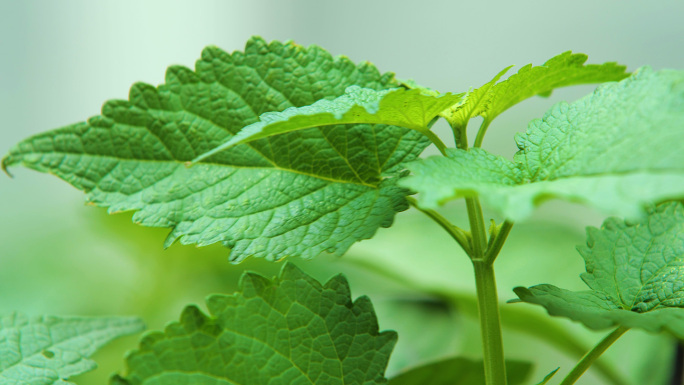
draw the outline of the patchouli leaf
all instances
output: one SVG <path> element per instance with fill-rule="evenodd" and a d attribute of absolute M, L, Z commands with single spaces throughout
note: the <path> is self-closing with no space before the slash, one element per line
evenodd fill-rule
<path fill-rule="evenodd" d="M 476 361 L 459 357 L 457 358 L 452 358 L 411 369 L 396 376 L 389 381 L 389 385 L 485 385 L 484 366 L 483 361 Z M 507 383 L 510 385 L 519 385 L 524 384 L 526 379 L 531 371 L 532 366 L 529 362 L 515 361 L 506 361 Z"/>
<path fill-rule="evenodd" d="M 396 333 L 388 331 L 379 333 L 375 315 L 368 297 L 361 297 L 352 303 L 348 284 L 342 276 L 336 276 L 323 286 L 289 263 L 284 266 L 279 277 L 271 281 L 259 275 L 248 273 L 242 277 L 240 285 L 241 291 L 231 296 L 223 295 L 210 296 L 207 301 L 210 317 L 193 306 L 186 308 L 179 321 L 168 325 L 164 332 L 156 332 L 143 337 L 139 350 L 132 352 L 127 358 L 128 373 L 124 378 L 117 376 L 112 380 L 112 384 L 172 384 L 213 385 L 220 384 L 243 385 L 308 384 L 386 384 L 384 373 L 389 357 L 397 338 Z"/>
<path fill-rule="evenodd" d="M 30 384 L 34 385 L 73 384 L 67 381 L 69 377 L 95 369 L 97 365 L 88 357 L 105 344 L 118 337 L 139 332 L 144 328 L 142 320 L 131 317 L 60 317 L 48 316 L 29 318 L 24 315 L 16 313 L 0 318 L 0 385 L 19 385 Z"/>
<path fill-rule="evenodd" d="M 480 196 L 485 204 L 512 220 L 519 220 L 528 217 L 536 206 L 549 199 L 562 199 L 591 205 L 609 214 L 632 218 L 641 217 L 645 204 L 684 196 L 684 99 L 684 72 L 667 70 L 654 72 L 645 67 L 624 81 L 603 85 L 592 94 L 572 104 L 560 103 L 553 107 L 542 119 L 531 122 L 526 133 L 516 137 L 520 149 L 513 162 L 489 154 L 482 150 L 456 150 L 448 153 L 448 158 L 430 158 L 412 163 L 408 167 L 415 175 L 402 181 L 402 185 L 420 192 L 419 202 L 422 207 L 433 208 L 444 201 L 463 196 Z"/>
<path fill-rule="evenodd" d="M 193 160 L 200 161 L 219 152 L 236 145 L 271 136 L 308 128 L 344 124 L 385 124 L 404 127 L 416 130 L 432 138 L 436 137 L 430 130 L 431 123 L 442 111 L 459 102 L 462 95 L 447 94 L 438 96 L 423 93 L 421 89 L 406 90 L 402 88 L 378 91 L 351 85 L 343 95 L 333 100 L 322 99 L 309 106 L 289 108 L 281 112 L 268 112 L 260 116 L 259 122 L 249 125 L 225 143 Z"/>
<path fill-rule="evenodd" d="M 541 285 L 528 288 L 516 287 L 515 291 L 522 301 L 538 304 L 546 308 L 550 314 L 566 317 L 583 323 L 593 329 L 609 328 L 618 325 L 630 328 L 640 328 L 652 332 L 667 330 L 679 338 L 684 338 L 684 258 L 684 205 L 679 202 L 667 202 L 651 210 L 646 221 L 627 222 L 614 218 L 606 220 L 601 229 L 589 228 L 587 246 L 580 247 L 579 251 L 585 259 L 587 272 L 581 275 L 591 290 L 580 292 L 569 291 L 550 285 Z"/>
<path fill-rule="evenodd" d="M 251 255 L 273 259 L 289 256 L 313 257 L 325 251 L 340 255 L 354 242 L 371 237 L 379 227 L 389 227 L 396 212 L 407 208 L 405 189 L 396 187 L 393 178 L 401 171 L 403 162 L 416 158 L 430 142 L 425 136 L 414 130 L 392 126 L 364 124 L 317 127 L 262 139 L 223 151 L 189 168 L 184 164 L 227 141 L 244 127 L 257 122 L 266 113 L 310 105 L 319 100 L 340 97 L 350 85 L 380 91 L 399 87 L 392 74 L 381 75 L 370 63 L 356 65 L 343 57 L 334 58 L 319 47 L 304 48 L 292 43 L 265 42 L 257 37 L 247 43 L 245 52 L 226 53 L 215 47 L 205 48 L 194 72 L 179 66 L 168 68 L 165 84 L 156 88 L 145 84 L 133 85 L 128 101 L 110 101 L 105 104 L 101 115 L 87 121 L 35 136 L 16 145 L 2 163 L 3 168 L 18 164 L 40 171 L 54 174 L 87 193 L 90 201 L 113 212 L 136 210 L 133 220 L 145 226 L 172 227 L 167 246 L 177 239 L 184 244 L 206 245 L 220 241 L 232 249 L 231 258 L 238 260 Z"/>
<path fill-rule="evenodd" d="M 573 85 L 602 83 L 610 81 L 618 81 L 627 77 L 626 67 L 613 62 L 609 62 L 599 65 L 593 64 L 585 65 L 588 55 L 567 51 L 550 59 L 541 66 L 526 65 L 517 72 L 504 81 L 496 83 L 511 67 L 504 69 L 485 85 L 468 93 L 463 104 L 453 108 L 445 117 L 449 120 L 464 125 L 472 117 L 481 116 L 490 121 L 507 109 L 524 100 L 537 95 L 542 96 L 549 96 L 554 89 Z"/>

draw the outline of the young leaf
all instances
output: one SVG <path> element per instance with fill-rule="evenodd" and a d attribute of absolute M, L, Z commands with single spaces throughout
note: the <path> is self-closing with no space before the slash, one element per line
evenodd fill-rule
<path fill-rule="evenodd" d="M 33 384 L 33 385 L 72 384 L 67 381 L 69 377 L 95 369 L 97 365 L 87 358 L 105 344 L 118 337 L 141 331 L 145 327 L 140 319 L 129 317 L 60 317 L 48 316 L 29 318 L 24 315 L 16 313 L 0 318 L 0 383 L 8 385 Z"/>
<path fill-rule="evenodd" d="M 615 218 L 606 219 L 601 229 L 589 228 L 587 246 L 578 248 L 586 263 L 587 272 L 581 277 L 592 290 L 579 292 L 564 290 L 551 285 L 541 285 L 528 288 L 517 287 L 514 291 L 522 301 L 542 305 L 552 315 L 563 316 L 580 322 L 593 329 L 603 329 L 619 325 L 629 328 L 640 328 L 652 332 L 667 330 L 679 338 L 684 338 L 684 305 L 684 206 L 681 202 L 668 202 L 653 208 L 646 220 L 637 222 L 625 222 Z"/>
<path fill-rule="evenodd" d="M 533 66 L 529 64 L 521 68 L 518 72 L 502 82 L 496 83 L 512 66 L 505 68 L 490 81 L 481 87 L 470 92 L 466 96 L 466 101 L 462 104 L 453 108 L 443 116 L 453 124 L 464 126 L 471 117 L 483 116 L 485 120 L 490 122 L 505 110 L 524 100 L 536 95 L 548 97 L 554 89 L 573 85 L 599 83 L 622 80 L 629 75 L 625 73 L 626 67 L 610 62 L 599 65 L 592 64 L 584 65 L 588 58 L 585 54 L 573 54 L 567 51 L 550 59 L 541 66 Z"/>
<path fill-rule="evenodd" d="M 680 150 L 684 142 L 684 71 L 667 70 L 656 72 L 644 67 L 629 78 L 617 83 L 604 85 L 588 96 L 572 104 L 559 103 L 546 113 L 543 119 L 531 122 L 526 133 L 516 137 L 520 151 L 515 155 L 514 162 L 487 153 L 483 150 L 456 150 L 448 152 L 448 158 L 434 157 L 412 163 L 407 166 L 415 175 L 402 181 L 402 185 L 420 192 L 419 203 L 424 208 L 434 208 L 440 203 L 462 196 L 479 196 L 485 204 L 509 219 L 520 220 L 530 215 L 534 208 L 546 200 L 557 198 L 591 205 L 607 213 L 633 218 L 642 216 L 644 204 L 684 196 L 684 152 Z"/>
<path fill-rule="evenodd" d="M 465 358 L 457 357 L 417 367 L 402 373 L 389 380 L 389 385 L 472 385 L 485 384 L 484 369 L 484 365 L 482 361 L 475 361 Z M 510 385 L 519 385 L 524 384 L 532 368 L 531 364 L 527 362 L 517 361 L 506 361 L 507 383 Z"/>
<path fill-rule="evenodd" d="M 407 209 L 405 189 L 396 187 L 394 177 L 401 171 L 403 162 L 416 158 L 430 142 L 418 131 L 393 126 L 360 124 L 317 127 L 262 139 L 223 151 L 188 169 L 185 163 L 227 141 L 243 127 L 256 122 L 265 113 L 309 105 L 318 100 L 340 97 L 347 87 L 354 85 L 379 91 L 398 87 L 392 74 L 381 75 L 370 63 L 355 65 L 344 57 L 334 58 L 319 47 L 304 48 L 291 43 L 266 43 L 257 37 L 247 43 L 245 51 L 228 54 L 214 47 L 205 48 L 194 72 L 182 67 L 169 67 L 165 84 L 156 88 L 141 83 L 131 87 L 129 101 L 110 101 L 103 106 L 102 116 L 32 137 L 16 145 L 2 162 L 3 168 L 18 164 L 40 171 L 54 174 L 87 193 L 90 201 L 113 212 L 137 210 L 133 220 L 145 226 L 172 227 L 166 246 L 179 239 L 181 243 L 204 245 L 221 242 L 232 249 L 231 259 L 239 260 L 251 255 L 271 259 L 294 255 L 309 258 L 326 251 L 341 256 L 354 242 L 372 237 L 378 228 L 390 226 L 396 212 Z"/>
<path fill-rule="evenodd" d="M 241 384 L 248 385 L 271 384 L 385 384 L 384 371 L 397 338 L 396 333 L 389 331 L 379 333 L 375 315 L 368 297 L 361 297 L 352 303 L 347 282 L 342 276 L 336 276 L 323 286 L 288 262 L 278 277 L 272 281 L 253 273 L 244 274 L 240 283 L 241 291 L 231 296 L 219 295 L 210 296 L 206 302 L 211 316 L 206 316 L 193 305 L 185 309 L 179 322 L 175 322 L 166 327 L 165 331 L 149 334 L 142 339 L 139 350 L 132 352 L 127 358 L 128 373 L 125 378 L 117 376 L 111 380 L 113 384 Z"/>
<path fill-rule="evenodd" d="M 556 369 L 552 371 L 543 378 L 541 382 L 540 382 L 535 385 L 544 385 L 548 383 L 551 379 L 558 371 L 561 368 L 556 368 Z"/>
<path fill-rule="evenodd" d="M 250 142 L 259 139 L 308 128 L 344 124 L 385 124 L 414 129 L 426 135 L 443 151 L 446 147 L 430 130 L 431 123 L 441 111 L 459 102 L 462 95 L 449 94 L 436 96 L 424 94 L 420 89 L 406 90 L 402 88 L 378 91 L 351 85 L 346 89 L 345 94 L 333 100 L 322 99 L 309 106 L 289 108 L 281 112 L 268 112 L 260 116 L 259 121 L 246 127 L 225 143 L 193 160 L 197 162 L 236 145 Z"/>

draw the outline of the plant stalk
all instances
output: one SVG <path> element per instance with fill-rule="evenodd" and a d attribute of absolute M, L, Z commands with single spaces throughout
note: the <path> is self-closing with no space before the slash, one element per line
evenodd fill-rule
<path fill-rule="evenodd" d="M 506 385 L 506 375 L 504 354 L 500 321 L 498 298 L 493 265 L 482 260 L 474 260 L 473 262 L 477 292 L 480 322 L 484 356 L 485 377 L 487 385 Z"/>
<path fill-rule="evenodd" d="M 500 230 L 496 236 L 492 243 L 488 248 L 485 254 L 485 262 L 493 263 L 496 258 L 501 250 L 513 226 L 513 222 L 507 220 L 503 222 Z"/>
<path fill-rule="evenodd" d="M 609 347 L 626 332 L 629 328 L 621 326 L 616 329 L 602 340 L 580 360 L 572 370 L 563 380 L 560 385 L 573 385 L 580 377 L 602 354 Z"/>
<path fill-rule="evenodd" d="M 478 197 L 470 197 L 465 199 L 470 223 L 472 240 L 472 250 L 471 259 L 474 268 L 477 293 L 479 314 L 484 355 L 484 361 L 486 385 L 506 385 L 505 363 L 499 309 L 498 297 L 493 266 L 493 260 L 486 260 L 485 256 L 487 245 L 487 239 L 481 206 Z"/>
<path fill-rule="evenodd" d="M 470 246 L 469 235 L 466 231 L 454 225 L 441 215 L 433 210 L 420 208 L 417 203 L 416 199 L 412 197 L 406 197 L 409 204 L 432 219 L 445 230 L 449 233 L 449 234 L 462 248 L 470 256 L 472 252 Z"/>
<path fill-rule="evenodd" d="M 481 147 L 483 142 L 484 136 L 491 122 L 492 121 L 484 117 L 484 119 L 481 125 L 478 130 L 473 147 Z"/>

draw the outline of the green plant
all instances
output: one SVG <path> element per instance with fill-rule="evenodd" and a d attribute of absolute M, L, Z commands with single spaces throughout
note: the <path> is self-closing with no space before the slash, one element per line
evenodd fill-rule
<path fill-rule="evenodd" d="M 520 301 L 541 305 L 551 314 L 574 319 L 593 329 L 615 328 L 561 381 L 572 385 L 609 345 L 630 328 L 667 332 L 684 339 L 683 287 L 684 237 L 681 199 L 684 195 L 684 71 L 641 69 L 630 75 L 618 64 L 585 65 L 585 55 L 565 52 L 536 67 L 526 66 L 503 81 L 507 68 L 481 87 L 462 94 L 443 94 L 378 72 L 370 63 L 356 65 L 345 58 L 333 58 L 321 48 L 251 39 L 243 52 L 226 53 L 214 47 L 205 49 L 194 70 L 170 66 L 164 86 L 133 85 L 128 101 L 108 101 L 98 117 L 29 138 L 15 146 L 2 161 L 3 170 L 16 164 L 56 175 L 87 193 L 89 201 L 111 212 L 134 211 L 133 220 L 141 225 L 172 228 L 164 245 L 224 243 L 234 263 L 253 256 L 276 261 L 288 257 L 314 258 L 322 254 L 343 255 L 354 242 L 373 237 L 379 227 L 390 227 L 395 214 L 413 206 L 440 225 L 469 256 L 474 269 L 484 352 L 483 363 L 459 358 L 420 367 L 389 380 L 391 385 L 457 383 L 522 384 L 530 364 L 504 360 L 494 263 L 515 222 L 523 220 L 542 202 L 555 198 L 587 204 L 607 214 L 628 218 L 608 218 L 601 229 L 590 229 L 587 246 L 580 249 L 588 271 L 581 276 L 591 291 L 573 292 L 546 285 L 514 289 Z M 213 384 L 386 383 L 385 370 L 397 333 L 379 331 L 373 308 L 366 296 L 353 301 L 346 280 L 339 275 L 322 285 L 288 262 L 274 280 L 249 272 L 242 277 L 238 294 L 208 297 L 209 316 L 192 306 L 162 332 L 147 334 L 127 359 L 128 373 L 112 377 L 111 384 Z M 52 324 L 36 321 L 40 345 L 16 348 L 12 341 L 31 335 L 23 323 L 2 320 L 0 337 L 0 352 L 13 349 L 22 354 L 0 355 L 1 383 L 64 383 L 70 356 L 81 359 L 99 345 L 83 344 L 78 335 L 91 331 L 86 325 L 64 344 L 49 340 Z M 480 148 L 491 123 L 501 112 L 534 95 L 547 96 L 558 87 L 605 82 L 594 93 L 574 103 L 559 103 L 515 138 L 520 150 L 511 161 Z M 435 210 L 442 203 L 461 198 L 465 200 L 470 230 L 461 229 Z M 454 148 L 450 148 L 430 129 L 441 116 L 453 130 Z M 108 328 L 108 338 L 140 330 L 140 321 L 112 318 L 113 322 L 130 322 L 129 328 Z M 472 147 L 467 137 L 467 123 L 474 117 L 483 118 Z M 481 202 L 504 220 L 485 223 Z M 443 156 L 417 158 L 432 143 Z"/>

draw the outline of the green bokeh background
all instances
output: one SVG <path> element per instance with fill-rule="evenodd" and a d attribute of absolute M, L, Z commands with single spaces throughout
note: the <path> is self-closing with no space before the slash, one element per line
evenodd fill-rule
<path fill-rule="evenodd" d="M 95 116 L 106 99 L 126 98 L 129 86 L 137 81 L 160 84 L 167 65 L 181 64 L 192 67 L 203 46 L 214 44 L 228 51 L 241 50 L 250 35 L 260 35 L 269 40 L 294 40 L 302 45 L 318 44 L 335 55 L 344 54 L 355 61 L 368 60 L 385 70 L 438 90 L 461 92 L 484 83 L 506 65 L 539 64 L 565 50 L 588 53 L 590 62 L 619 61 L 632 70 L 647 64 L 655 68 L 684 68 L 684 1 L 569 1 L 338 1 L 67 1 L 1 0 L 0 11 L 0 154 L 27 136 Z M 0 174 L 0 314 L 18 310 L 29 314 L 140 315 L 153 330 L 177 318 L 186 303 L 200 303 L 209 292 L 233 292 L 241 272 L 246 268 L 274 275 L 281 265 L 252 259 L 238 266 L 227 263 L 227 250 L 217 246 L 201 248 L 175 245 L 163 251 L 161 245 L 168 230 L 142 228 L 131 223 L 129 214 L 108 216 L 103 209 L 84 206 L 84 195 L 54 177 L 16 168 L 14 180 Z M 344 258 L 294 262 L 322 281 L 341 271 L 349 277 L 354 295 L 370 295 L 376 307 L 382 328 L 398 329 L 401 338 L 387 373 L 392 374 L 406 367 L 458 354 L 477 358 L 480 354 L 477 323 L 472 310 L 473 278 L 468 262 L 438 227 L 412 209 L 398 217 L 394 228 L 380 230 L 373 240 L 360 242 Z M 497 264 L 501 301 L 513 298 L 512 286 L 548 283 L 572 289 L 584 288 L 578 277 L 584 266 L 573 246 L 583 242 L 585 225 L 599 225 L 603 217 L 588 208 L 553 202 L 542 207 L 531 220 L 517 225 Z M 662 384 L 666 380 L 675 345 L 669 338 L 631 331 L 606 354 L 606 364 L 632 384 Z M 515 304 L 513 313 L 504 313 L 506 351 L 513 358 L 537 362 L 530 384 L 558 366 L 562 377 L 578 358 L 532 334 L 542 329 L 532 323 L 545 313 L 528 305 Z M 511 158 L 516 148 L 511 137 L 558 100 L 574 100 L 594 88 L 588 86 L 559 90 L 550 99 L 534 98 L 503 114 L 491 127 L 484 147 Z M 120 339 L 96 355 L 99 370 L 73 379 L 82 385 L 103 383 L 112 372 L 123 370 L 123 352 L 135 347 L 138 336 Z M 590 332 L 566 320 L 548 319 L 547 324 L 574 337 L 588 347 L 606 334 Z M 465 226 L 461 202 L 445 207 L 446 215 Z M 590 371 L 578 384 L 611 384 L 595 371 Z M 448 140 L 444 125 L 436 128 Z"/>

